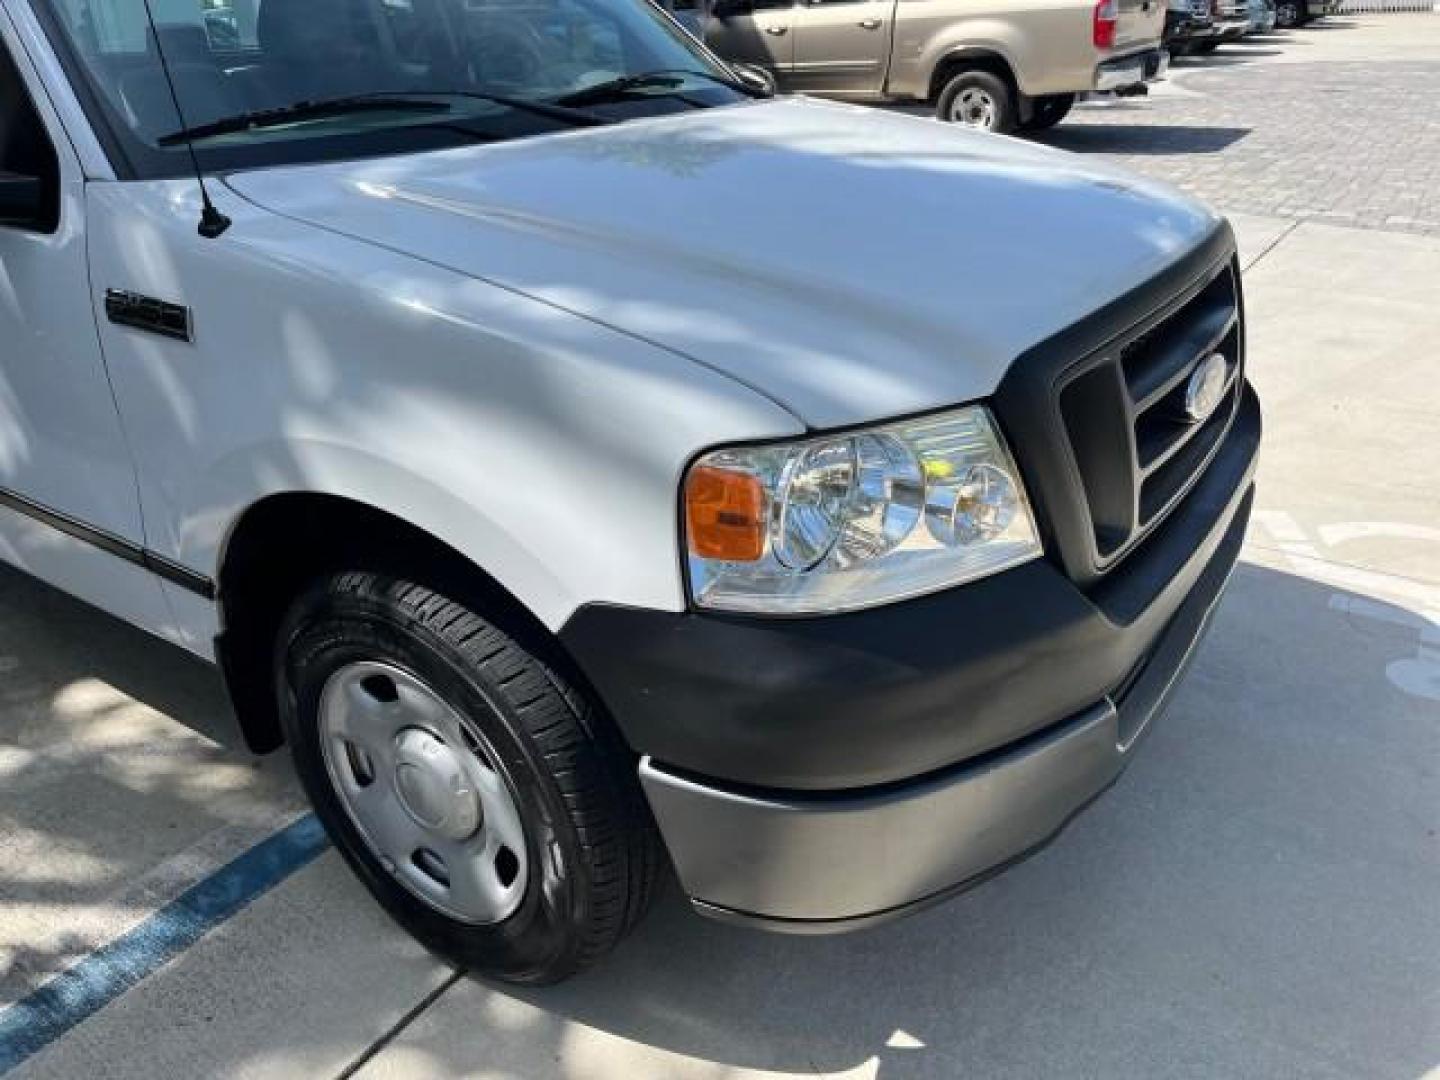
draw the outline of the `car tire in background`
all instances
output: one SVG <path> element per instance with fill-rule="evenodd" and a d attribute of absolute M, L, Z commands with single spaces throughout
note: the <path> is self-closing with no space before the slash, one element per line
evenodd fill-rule
<path fill-rule="evenodd" d="M 1070 112 L 1076 100 L 1075 94 L 1057 94 L 1037 97 L 1030 102 L 1031 111 L 1030 118 L 1019 125 L 1019 130 L 1027 132 L 1036 132 L 1050 129 L 1062 121 Z"/>
<path fill-rule="evenodd" d="M 1221 41 L 1217 39 L 1209 39 L 1197 42 L 1191 45 L 1189 51 L 1191 55 L 1211 55 L 1219 48 Z"/>
<path fill-rule="evenodd" d="M 939 119 L 1001 134 L 1014 130 L 1017 120 L 1016 96 L 1004 79 L 988 70 L 969 69 L 959 71 L 949 77 L 937 97 L 936 114 Z"/>
<path fill-rule="evenodd" d="M 336 847 L 389 914 L 433 951 L 462 968 L 516 983 L 545 984 L 565 978 L 601 958 L 639 921 L 652 895 L 660 850 L 629 752 L 608 721 L 544 657 L 544 644 L 520 641 L 469 605 L 437 590 L 386 574 L 355 571 L 329 576 L 295 603 L 278 641 L 276 672 L 282 719 L 300 779 Z"/>
<path fill-rule="evenodd" d="M 1301 0 L 1277 0 L 1276 11 L 1276 26 L 1280 28 L 1291 29 L 1298 27 L 1304 20 L 1304 13 Z"/>

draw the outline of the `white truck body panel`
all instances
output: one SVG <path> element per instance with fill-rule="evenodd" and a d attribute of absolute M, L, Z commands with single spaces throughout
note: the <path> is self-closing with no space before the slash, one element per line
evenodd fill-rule
<path fill-rule="evenodd" d="M 105 371 L 89 289 L 84 170 L 48 93 L 36 93 L 33 101 L 48 129 L 62 133 L 54 141 L 59 167 L 61 226 L 52 235 L 0 228 L 0 490 L 11 498 L 28 500 L 111 539 L 138 544 L 144 538 L 132 457 Z M 174 637 L 174 622 L 156 577 L 0 501 L 0 559 L 148 630 Z M 28 85 L 40 86 L 40 77 L 7 10 L 0 18 L 0 33 Z"/>
<path fill-rule="evenodd" d="M 1213 230 L 1216 215 L 1165 185 L 1031 144 L 859 107 L 799 99 L 692 113 L 501 145 L 392 159 L 239 173 L 228 182 L 248 199 L 282 214 L 453 269 L 672 348 L 775 399 L 814 428 L 825 428 L 899 416 L 986 396 L 1021 352 L 1152 276 Z"/>
<path fill-rule="evenodd" d="M 93 364 L 63 403 L 27 394 L 39 427 L 62 430 L 81 396 L 100 402 L 92 436 L 117 422 L 103 407 L 112 385 L 135 465 L 116 436 L 40 463 L 6 481 L 32 493 L 95 476 L 122 502 L 138 487 L 134 505 L 69 507 L 180 566 L 215 580 L 235 521 L 260 499 L 287 492 L 327 493 L 379 508 L 436 536 L 485 569 L 552 630 L 587 602 L 681 610 L 686 602 L 677 542 L 678 482 L 697 452 L 722 444 L 898 416 L 985 397 L 1023 350 L 1152 275 L 1212 230 L 1213 214 L 1162 185 L 1026 144 L 841 105 L 785 99 L 480 147 L 346 163 L 251 170 L 209 184 L 234 226 L 218 241 L 196 235 L 200 196 L 194 180 L 82 181 L 78 159 L 69 159 L 73 189 L 56 242 L 88 246 L 89 310 L 78 287 L 31 299 L 25 317 L 39 326 L 64 321 L 102 344 L 104 368 L 91 339 L 71 351 Z M 206 656 L 219 621 L 212 602 L 128 567 L 110 570 L 115 595 L 79 570 L 25 556 L 12 535 L 4 558 Z M 168 340 L 106 321 L 103 296 L 110 287 L 165 299 L 194 314 L 194 343 Z M 100 578 L 110 555 L 90 550 Z"/>
<path fill-rule="evenodd" d="M 793 434 L 801 425 L 767 399 L 668 351 L 452 270 L 266 212 L 216 189 L 234 224 L 222 242 L 204 240 L 194 231 L 199 209 L 193 182 L 92 185 L 89 198 L 96 304 L 108 284 L 184 303 L 197 313 L 193 345 L 102 322 L 102 334 L 121 409 L 131 424 L 151 549 L 210 576 L 216 574 L 230 530 L 243 510 L 269 495 L 306 491 L 340 496 L 384 510 L 442 539 L 493 575 L 547 625 L 557 628 L 580 603 L 598 600 L 674 609 L 683 604 L 677 541 L 677 485 L 696 449 L 719 441 Z M 201 651 L 217 627 L 191 615 L 187 643 Z"/>

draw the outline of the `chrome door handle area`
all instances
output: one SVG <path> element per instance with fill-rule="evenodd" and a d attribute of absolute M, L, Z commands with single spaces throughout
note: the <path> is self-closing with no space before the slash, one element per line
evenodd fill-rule
<path fill-rule="evenodd" d="M 865 19 L 858 23 L 859 27 L 869 30 L 873 30 L 878 29 L 881 25 L 881 20 L 877 19 Z"/>
<path fill-rule="evenodd" d="M 780 26 L 768 26 L 764 28 L 766 33 L 775 36 L 784 36 L 788 31 L 788 27 Z"/>

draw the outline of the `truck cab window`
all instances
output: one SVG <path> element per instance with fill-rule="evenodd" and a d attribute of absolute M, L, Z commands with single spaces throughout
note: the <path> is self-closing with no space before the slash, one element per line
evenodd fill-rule
<path fill-rule="evenodd" d="M 33 209 L 15 215 L 5 214 L 0 226 L 27 228 L 51 233 L 59 224 L 59 166 L 54 148 L 7 46 L 0 45 L 0 171 L 11 184 L 21 177 L 39 180 L 39 202 Z"/>
<path fill-rule="evenodd" d="M 592 86 L 656 72 L 681 73 L 681 84 L 643 83 L 569 115 L 588 124 L 743 101 L 730 75 L 649 3 L 632 0 L 229 0 L 151 0 L 156 20 L 153 32 L 143 0 L 40 0 L 52 38 L 79 71 L 137 171 L 147 175 L 184 174 L 183 133 L 190 132 L 206 168 L 223 169 L 411 151 L 545 133 L 566 126 L 564 100 Z M 167 66 L 181 107 L 177 112 L 166 77 Z"/>

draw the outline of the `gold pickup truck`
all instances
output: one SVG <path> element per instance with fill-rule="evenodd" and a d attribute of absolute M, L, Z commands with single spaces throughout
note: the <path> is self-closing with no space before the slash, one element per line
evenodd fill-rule
<path fill-rule="evenodd" d="M 858 100 L 932 103 L 939 118 L 997 132 L 1048 128 L 1063 119 L 1081 92 L 1136 92 L 1165 72 L 1169 58 L 1160 45 L 1165 19 L 1164 0 L 674 0 L 675 15 L 723 58 L 767 68 L 783 90 Z"/>

